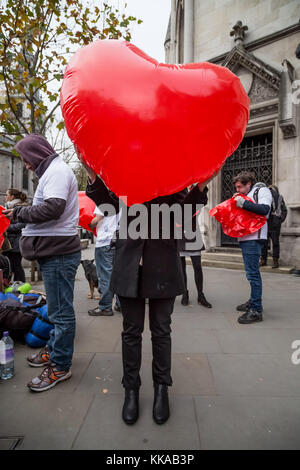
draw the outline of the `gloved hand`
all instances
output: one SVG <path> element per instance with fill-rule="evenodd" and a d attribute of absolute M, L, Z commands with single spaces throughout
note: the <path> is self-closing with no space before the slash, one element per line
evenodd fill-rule
<path fill-rule="evenodd" d="M 244 198 L 240 196 L 236 196 L 235 199 L 237 208 L 238 207 L 243 208 L 243 207 L 245 200 Z"/>

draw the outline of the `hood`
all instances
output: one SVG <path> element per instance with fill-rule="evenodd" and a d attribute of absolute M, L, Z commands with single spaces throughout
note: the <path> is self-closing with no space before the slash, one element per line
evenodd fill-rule
<path fill-rule="evenodd" d="M 39 166 L 45 162 L 51 157 L 58 156 L 53 148 L 48 142 L 44 136 L 37 134 L 30 134 L 18 142 L 15 146 L 16 150 L 26 163 L 30 164 L 36 173 Z"/>

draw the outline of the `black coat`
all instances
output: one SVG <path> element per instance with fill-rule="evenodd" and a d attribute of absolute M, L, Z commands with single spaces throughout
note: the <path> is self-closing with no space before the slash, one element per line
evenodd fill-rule
<path fill-rule="evenodd" d="M 183 294 L 185 289 L 181 264 L 178 247 L 178 242 L 172 230 L 168 239 L 163 239 L 160 225 L 159 239 L 143 238 L 134 239 L 130 238 L 123 239 L 117 236 L 116 243 L 116 255 L 111 280 L 111 290 L 121 296 L 134 298 L 138 297 L 149 298 L 168 298 Z M 193 190 L 188 193 L 184 190 L 168 196 L 159 197 L 143 204 L 148 210 L 148 233 L 151 233 L 151 205 L 156 204 L 166 204 L 170 207 L 174 204 L 192 204 L 194 215 L 196 204 L 203 204 L 206 199 L 206 194 L 200 192 L 197 185 Z M 138 216 L 130 216 L 124 213 L 128 210 L 125 205 L 119 204 L 119 199 L 111 192 L 107 188 L 99 177 L 93 184 L 88 184 L 86 193 L 97 205 L 106 204 L 112 204 L 117 212 L 122 206 L 121 226 L 123 217 L 127 217 L 126 223 L 127 227 L 136 220 Z M 139 264 L 142 258 L 142 266 Z"/>
<path fill-rule="evenodd" d="M 179 252 L 185 252 L 186 257 L 188 255 L 192 256 L 194 252 L 198 252 L 205 249 L 198 220 L 200 214 L 198 212 L 195 216 L 195 213 L 192 218 L 192 223 L 187 225 L 187 227 L 184 227 L 183 238 L 178 240 Z M 206 186 L 202 194 L 201 199 L 201 203 L 204 207 L 208 201 L 207 195 L 208 189 Z M 188 232 L 191 231 L 191 233 Z"/>

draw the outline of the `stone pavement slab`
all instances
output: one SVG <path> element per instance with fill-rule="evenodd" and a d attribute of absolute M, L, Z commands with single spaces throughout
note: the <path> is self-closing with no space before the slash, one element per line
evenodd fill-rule
<path fill-rule="evenodd" d="M 128 426 L 120 420 L 123 402 L 123 395 L 113 395 L 97 396 L 93 402 L 83 425 L 72 448 L 77 450 L 88 449 L 123 450 L 145 450 L 149 449 L 170 450 L 198 449 L 201 447 L 195 414 L 194 399 L 190 396 L 174 396 L 170 406 L 171 416 L 167 423 L 161 426 L 156 425 L 152 419 L 152 399 L 146 396 L 141 393 L 140 402 L 140 418 L 134 426 Z"/>
<path fill-rule="evenodd" d="M 208 355 L 209 361 L 215 381 L 216 390 L 218 395 L 245 396 L 249 396 L 300 397 L 300 368 L 291 363 L 291 354 L 222 354 Z"/>
<path fill-rule="evenodd" d="M 214 331 L 220 345 L 222 352 L 226 354 L 276 354 L 280 353 L 285 354 L 290 350 L 292 354 L 291 344 L 296 338 L 300 338 L 300 329 L 289 328 L 285 329 L 279 328 L 275 329 L 271 328 L 249 328 L 245 324 L 246 328 L 234 329 L 226 329 Z"/>
<path fill-rule="evenodd" d="M 56 391 L 52 390 L 50 392 L 36 393 L 26 391 L 19 393 L 12 394 L 0 392 L 1 408 L 0 423 L 1 435 L 14 436 L 16 435 L 24 437 L 23 442 L 17 448 L 21 450 L 49 450 L 53 449 L 58 450 L 70 449 L 82 424 L 93 399 L 92 394 L 66 393 L 62 390 L 64 384 L 58 384 Z M 58 391 L 60 385 L 61 392 Z"/>
<path fill-rule="evenodd" d="M 202 447 L 203 450 L 275 450 L 300 449 L 299 425 L 300 419 L 300 398 L 274 397 L 247 397 L 219 396 L 217 397 L 195 397 L 196 408 Z"/>

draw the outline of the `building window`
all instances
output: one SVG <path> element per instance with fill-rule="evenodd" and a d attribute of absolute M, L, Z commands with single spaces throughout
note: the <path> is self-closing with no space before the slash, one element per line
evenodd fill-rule
<path fill-rule="evenodd" d="M 28 190 L 29 186 L 28 170 L 24 167 L 23 168 L 23 181 L 22 186 L 24 190 Z"/>

